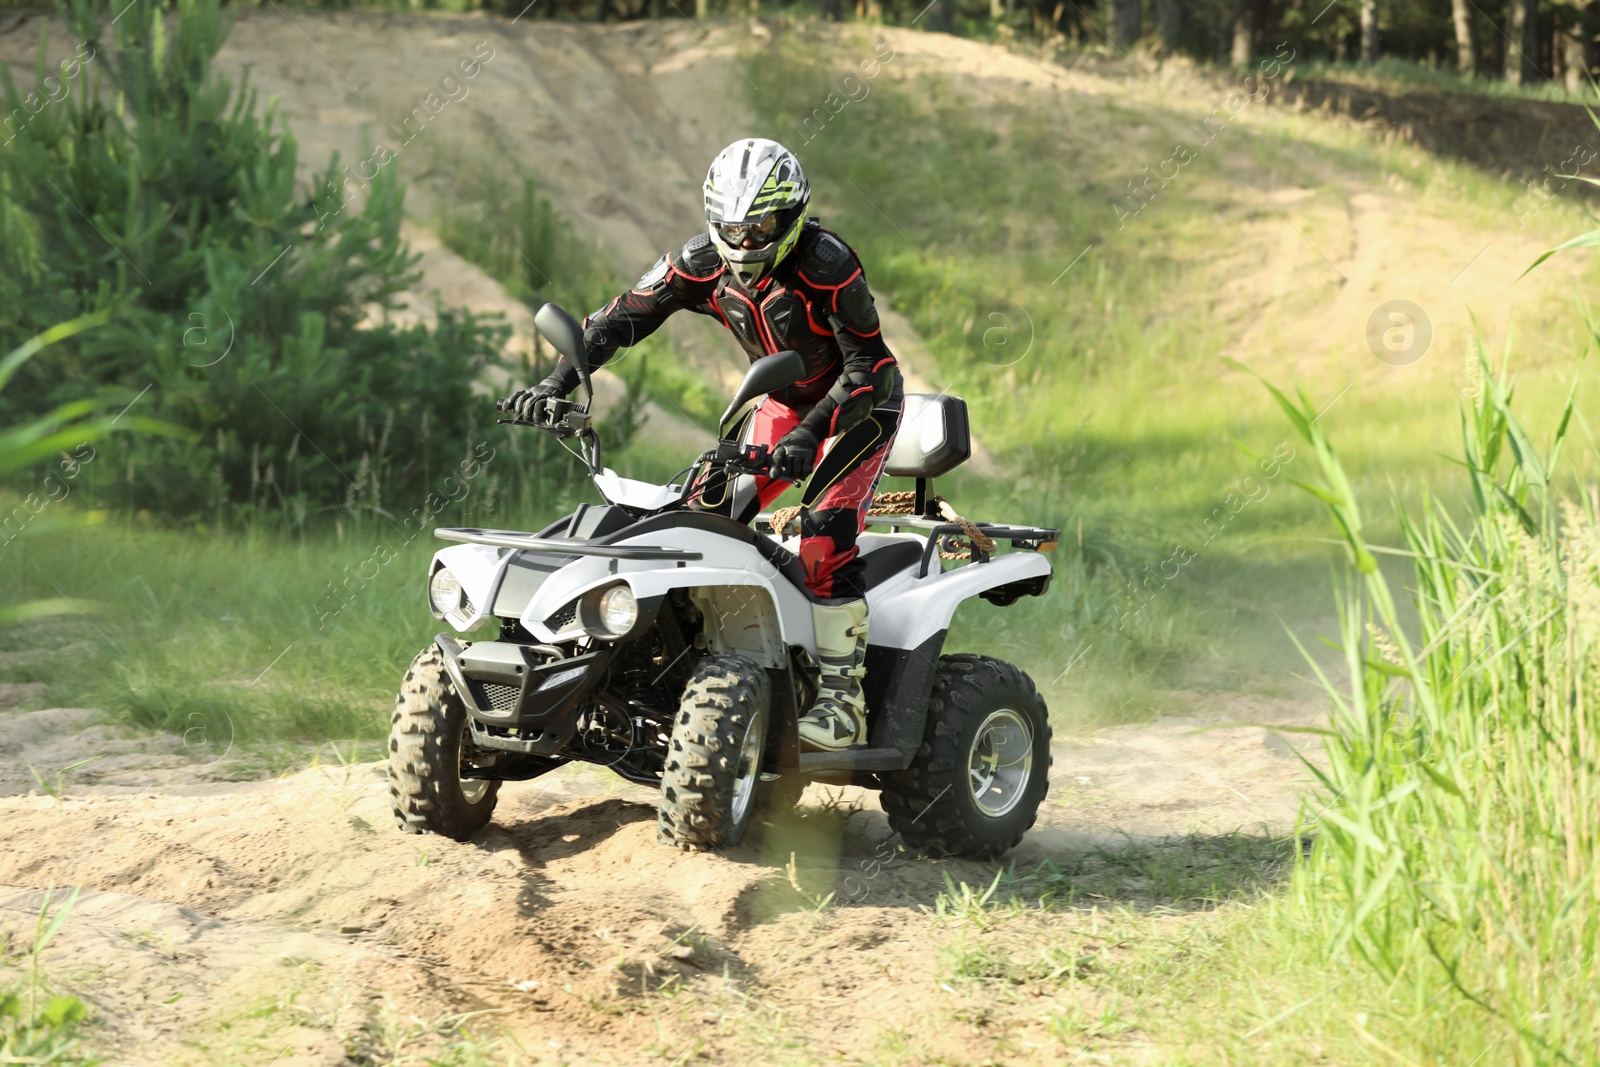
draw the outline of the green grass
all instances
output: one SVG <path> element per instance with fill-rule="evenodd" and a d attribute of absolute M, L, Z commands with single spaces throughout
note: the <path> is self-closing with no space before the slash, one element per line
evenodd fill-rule
<path fill-rule="evenodd" d="M 1390 56 L 1370 66 L 1352 61 L 1305 60 L 1295 76 L 1349 82 L 1393 90 L 1420 89 L 1515 99 L 1593 105 L 1600 97 L 1592 87 L 1577 93 L 1570 93 L 1564 86 L 1535 76 L 1523 85 L 1513 85 L 1497 76 L 1468 77 L 1446 68 L 1431 69 L 1423 62 Z"/>
<path fill-rule="evenodd" d="M 1 672 L 3 681 L 45 681 L 50 705 L 102 708 L 113 720 L 181 736 L 199 756 L 260 740 L 380 737 L 386 729 L 385 695 L 394 688 L 405 665 L 429 637 L 431 618 L 423 601 L 419 577 L 434 546 L 424 539 L 394 545 L 394 560 L 359 580 L 378 539 L 394 540 L 389 530 L 352 529 L 343 542 L 331 533 L 290 540 L 273 535 L 197 534 L 117 522 L 13 545 L 1 564 L 13 589 L 59 591 L 76 609 L 45 626 L 10 630 L 3 636 L 9 651 L 40 651 Z M 340 600 L 331 588 L 352 574 L 357 576 Z"/>
<path fill-rule="evenodd" d="M 427 559 L 443 544 L 430 535 L 434 525 L 531 525 L 524 512 L 480 489 L 435 513 L 423 530 L 361 516 L 297 538 L 269 529 L 241 532 L 172 529 L 153 521 L 119 520 L 15 540 L 0 555 L 0 579 L 12 596 L 65 598 L 64 612 L 48 622 L 13 627 L 0 634 L 7 652 L 37 651 L 0 670 L 0 682 L 47 682 L 50 705 L 94 707 L 129 725 L 176 734 L 207 750 L 259 740 L 373 738 L 387 732 L 387 707 L 405 666 L 438 628 L 423 599 Z M 554 491 L 545 503 L 552 515 L 572 506 L 571 490 Z"/>
<path fill-rule="evenodd" d="M 1406 1051 L 1425 1041 L 1442 1055 L 1409 1063 L 1466 1064 L 1482 1049 L 1483 1031 L 1472 1019 L 1449 1021 L 1421 1014 L 1350 955 L 1328 957 L 1280 890 L 1298 855 L 1293 841 L 1226 835 L 1102 846 L 1073 858 L 1070 869 L 1053 864 L 975 885 L 950 882 L 931 907 L 938 973 L 930 977 L 948 995 L 932 1007 L 945 1026 L 974 1025 L 1022 1062 L 1121 1062 L 1199 1065 L 1365 1063 L 1382 1061 L 1369 1039 Z M 865 1062 L 884 1064 L 939 1062 L 938 1020 L 914 1032 L 908 1029 Z"/>
<path fill-rule="evenodd" d="M 1113 1057 L 1147 1055 L 1151 1062 L 1189 1065 L 1370 1063 L 1467 1064 L 1485 1048 L 1481 1020 L 1432 1014 L 1388 987 L 1351 957 L 1326 958 L 1312 939 L 1301 938 L 1277 897 L 1236 900 L 1202 916 L 1170 916 L 1114 908 L 1051 919 L 1025 913 L 1011 922 L 1012 964 L 1029 964 L 1028 938 L 1044 942 L 1055 958 L 1073 957 L 1073 969 L 1050 978 L 1052 1002 L 1043 1022 L 1068 1059 L 1081 1051 Z"/>
<path fill-rule="evenodd" d="M 424 1064 L 437 1067 L 510 1067 L 537 1062 L 516 1040 L 496 1025 L 506 1013 L 506 1008 L 447 1013 L 428 1018 L 402 1012 L 388 996 L 354 1008 L 347 1000 L 328 1001 L 317 986 L 328 978 L 316 962 L 300 960 L 277 975 L 286 987 L 274 993 L 257 995 L 248 1005 L 204 1024 L 207 1032 L 184 1043 L 195 1052 L 186 1062 L 231 1067 L 243 1063 L 271 1064 L 307 1032 L 320 1031 L 332 1037 L 351 1062 L 374 1067 L 407 1067 Z"/>
<path fill-rule="evenodd" d="M 1121 231 L 1107 203 L 1150 150 L 1191 135 L 1184 121 L 1198 102 L 1173 100 L 1170 111 L 1100 100 L 1077 103 L 1066 125 L 1047 108 L 986 111 L 952 82 L 924 76 L 903 85 L 880 75 L 867 98 L 847 108 L 810 141 L 797 142 L 794 127 L 834 88 L 838 49 L 805 41 L 783 34 L 758 55 L 773 84 L 749 99 L 771 135 L 788 134 L 805 161 L 814 191 L 812 209 L 858 248 L 877 291 L 916 326 L 937 364 L 917 370 L 970 400 L 986 445 L 1006 451 L 1023 449 L 1018 467 L 1035 483 L 1051 475 L 1073 495 L 1125 500 L 1127 513 L 1165 521 L 1204 502 L 1206 494 L 1247 466 L 1228 445 L 1230 438 L 1265 452 L 1284 436 L 1275 412 L 1218 361 L 1231 333 L 1209 313 L 1236 223 L 1264 209 L 1243 199 L 1239 177 L 1270 168 L 1277 183 L 1314 188 L 1342 211 L 1344 202 L 1329 173 L 1361 180 L 1406 179 L 1423 199 L 1445 199 L 1475 222 L 1500 223 L 1514 187 L 1323 122 L 1269 114 L 1229 129 L 1226 146 L 1201 152 L 1183 173 L 1190 186 L 1173 188 Z M 1413 432 L 1356 457 L 1362 469 L 1410 463 L 1444 442 L 1425 432 L 1453 424 L 1454 398 L 1429 397 L 1423 418 L 1417 418 L 1416 397 L 1365 397 L 1339 415 L 1355 434 L 1392 426 L 1398 413 L 1410 410 Z M 986 351 L 975 316 L 1004 302 L 1022 310 L 1005 351 Z M 1302 314 L 1335 289 L 1331 273 L 1306 279 L 1307 298 L 1269 312 L 1284 317 Z M 1083 483 L 1096 476 L 1127 483 L 1113 487 Z M 1313 511 L 1301 504 L 1295 512 L 1314 523 Z M 856 49 L 871 54 L 865 35 Z"/>

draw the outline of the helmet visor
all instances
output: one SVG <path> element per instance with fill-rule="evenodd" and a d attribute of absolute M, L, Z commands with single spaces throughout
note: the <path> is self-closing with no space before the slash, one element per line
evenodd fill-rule
<path fill-rule="evenodd" d="M 734 248 L 758 249 L 767 247 L 781 235 L 781 226 L 778 212 L 773 212 L 758 221 L 728 222 L 720 222 L 714 224 L 724 241 Z"/>

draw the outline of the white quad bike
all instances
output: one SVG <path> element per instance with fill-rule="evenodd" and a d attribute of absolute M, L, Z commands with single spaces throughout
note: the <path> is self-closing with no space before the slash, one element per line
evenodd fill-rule
<path fill-rule="evenodd" d="M 996 658 L 940 654 L 956 606 L 976 594 L 1001 607 L 1048 590 L 1052 571 L 1044 555 L 1059 539 L 1059 530 L 976 523 L 985 536 L 1021 551 L 993 555 L 973 544 L 968 563 L 947 569 L 937 550 L 962 530 L 933 513 L 928 483 L 971 455 L 965 403 L 951 396 L 908 395 L 886 473 L 916 479 L 916 514 L 872 517 L 859 543 L 871 616 L 865 680 L 871 747 L 835 752 L 801 752 L 795 724 L 815 696 L 817 673 L 812 614 L 794 544 L 719 514 L 690 509 L 698 477 L 762 474 L 770 458 L 764 448 L 741 442 L 738 414 L 750 402 L 803 376 L 799 355 L 786 351 L 753 361 L 723 419 L 720 443 L 697 460 L 681 484 L 649 485 L 603 468 L 589 413 L 593 400 L 580 325 L 548 303 L 536 316 L 536 328 L 579 369 L 585 402 L 554 401 L 540 424 L 511 419 L 577 442 L 605 504 L 585 505 L 536 534 L 477 528 L 437 529 L 436 537 L 458 543 L 437 552 L 429 567 L 428 596 L 434 614 L 463 636 L 495 624 L 481 640 L 442 633 L 411 664 L 397 698 L 388 748 L 393 809 L 401 830 L 466 839 L 489 822 L 501 782 L 530 780 L 575 759 L 607 766 L 627 780 L 658 788 L 661 842 L 695 850 L 738 844 L 756 810 L 791 806 L 808 780 L 877 788 L 890 823 L 909 846 L 931 854 L 990 859 L 1018 844 L 1047 791 L 1051 732 L 1045 703 L 1025 672 Z"/>

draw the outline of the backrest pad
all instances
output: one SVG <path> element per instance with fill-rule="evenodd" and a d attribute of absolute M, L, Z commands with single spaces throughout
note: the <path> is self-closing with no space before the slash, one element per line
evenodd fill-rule
<path fill-rule="evenodd" d="M 904 396 L 900 426 L 886 464 L 885 473 L 895 477 L 932 478 L 945 474 L 971 457 L 971 445 L 967 409 L 964 399 L 946 394 L 908 394 Z"/>

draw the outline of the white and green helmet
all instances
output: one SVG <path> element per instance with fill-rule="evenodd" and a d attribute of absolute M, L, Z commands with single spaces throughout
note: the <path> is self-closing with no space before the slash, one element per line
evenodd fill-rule
<path fill-rule="evenodd" d="M 769 139 L 749 138 L 730 144 L 712 162 L 704 184 L 705 210 L 710 237 L 724 263 L 741 285 L 751 288 L 769 274 L 793 250 L 805 221 L 810 187 L 797 158 L 782 145 Z"/>

